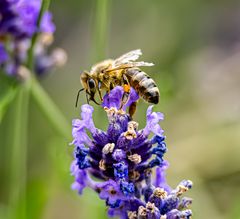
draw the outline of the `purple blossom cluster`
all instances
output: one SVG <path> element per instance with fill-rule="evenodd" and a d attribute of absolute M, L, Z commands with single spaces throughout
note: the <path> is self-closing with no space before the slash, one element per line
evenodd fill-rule
<path fill-rule="evenodd" d="M 177 219 L 184 218 L 189 219 L 193 213 L 188 208 L 192 201 L 191 199 L 185 197 L 181 198 L 182 194 L 192 187 L 192 182 L 189 180 L 184 180 L 174 189 L 167 184 L 165 176 L 165 172 L 168 166 L 168 162 L 162 158 L 167 150 L 163 131 L 159 124 L 163 117 L 162 113 L 152 111 L 153 106 L 149 107 L 146 114 L 146 126 L 142 129 L 138 131 L 138 123 L 130 119 L 129 115 L 126 111 L 126 107 L 137 100 L 138 96 L 134 89 L 131 88 L 130 98 L 124 109 L 119 109 L 123 91 L 122 87 L 117 86 L 110 93 L 105 95 L 102 106 L 107 114 L 109 124 L 106 131 L 96 128 L 92 116 L 94 110 L 92 106 L 86 104 L 81 106 L 81 119 L 77 119 L 73 120 L 73 127 L 72 134 L 74 138 L 72 144 L 75 144 L 74 156 L 75 158 L 71 166 L 71 173 L 75 177 L 75 181 L 72 185 L 72 189 L 77 190 L 81 195 L 85 187 L 90 187 L 99 194 L 100 199 L 104 200 L 108 209 L 108 215 L 111 217 L 118 217 L 122 219 Z M 153 134 L 153 137 L 149 137 Z"/>
<path fill-rule="evenodd" d="M 53 34 L 55 30 L 55 26 L 52 21 L 52 15 L 48 11 L 43 14 L 40 24 L 38 26 L 38 21 L 41 8 L 41 0 L 0 0 L 0 66 L 7 74 L 22 78 L 23 76 L 23 66 L 26 65 L 28 53 L 31 43 L 32 38 L 36 32 L 39 36 L 33 53 L 35 62 L 34 67 L 37 74 L 42 74 L 52 69 L 53 67 L 64 64 L 66 57 L 65 52 L 58 48 L 48 55 L 47 47 L 53 42 Z"/>

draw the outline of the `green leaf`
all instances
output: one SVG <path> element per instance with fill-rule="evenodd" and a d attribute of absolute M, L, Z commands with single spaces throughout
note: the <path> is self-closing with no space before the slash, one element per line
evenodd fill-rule
<path fill-rule="evenodd" d="M 17 84 L 15 80 L 15 79 L 9 77 L 5 75 L 3 74 L 5 73 L 0 72 L 0 124 L 2 120 L 4 116 L 4 115 L 8 108 L 10 104 L 14 99 L 14 98 L 16 95 L 18 88 Z"/>

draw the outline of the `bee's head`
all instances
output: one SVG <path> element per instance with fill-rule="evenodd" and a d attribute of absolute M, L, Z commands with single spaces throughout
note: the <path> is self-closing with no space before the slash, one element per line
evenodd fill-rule
<path fill-rule="evenodd" d="M 97 103 L 94 97 L 97 90 L 97 82 L 93 79 L 89 73 L 85 71 L 86 72 L 83 72 L 80 76 L 80 80 L 84 89 L 86 92 L 87 102 L 89 102 L 89 100 L 90 100 L 99 105 L 99 103 Z"/>

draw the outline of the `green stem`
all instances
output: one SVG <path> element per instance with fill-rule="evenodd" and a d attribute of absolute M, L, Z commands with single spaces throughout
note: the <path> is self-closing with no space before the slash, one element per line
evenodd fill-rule
<path fill-rule="evenodd" d="M 10 218 L 19 219 L 26 219 L 26 188 L 27 168 L 26 170 L 27 164 L 27 148 L 28 116 L 29 94 L 29 89 L 30 85 L 27 81 L 19 90 L 13 107 L 12 122 L 11 127 L 12 125 L 11 147 L 12 151 L 11 153 L 12 157 L 11 162 L 11 166 L 10 193 L 10 198 L 9 202 L 10 206 Z"/>
<path fill-rule="evenodd" d="M 68 140 L 70 140 L 71 136 L 71 131 L 70 133 L 71 128 L 70 124 L 67 121 L 64 116 L 53 101 L 51 99 L 45 91 L 34 77 L 32 77 L 32 80 L 31 93 L 34 100 L 40 109 L 46 117 L 55 130 L 57 130 L 61 136 L 62 136 Z"/>
<path fill-rule="evenodd" d="M 92 52 L 91 54 L 93 63 L 101 61 L 106 58 L 106 53 L 108 38 L 107 40 L 109 26 L 110 16 L 110 6 L 111 0 L 96 0 L 95 16 L 95 20 L 93 28 L 94 28 L 94 32 L 93 36 L 94 36 L 92 44 L 93 45 L 91 50 Z M 96 112 L 100 118 L 101 116 L 101 111 L 96 111 Z"/>
<path fill-rule="evenodd" d="M 2 72 L 0 68 L 0 123 L 1 125 L 2 120 L 10 105 L 15 98 L 18 90 L 18 87 L 15 80 L 13 80 L 3 72 Z"/>
<path fill-rule="evenodd" d="M 38 32 L 36 32 L 33 36 L 31 41 L 31 45 L 28 51 L 28 59 L 26 64 L 29 69 L 33 71 L 34 67 L 34 47 L 37 40 L 38 34 Z M 48 10 L 50 4 L 50 0 L 42 0 L 42 3 L 40 11 L 37 22 L 37 27 L 40 27 L 41 20 L 43 16 L 44 12 Z"/>
<path fill-rule="evenodd" d="M 106 54 L 107 42 L 108 29 L 109 23 L 109 16 L 110 0 L 97 0 L 96 8 L 95 21 L 94 33 L 93 48 L 93 53 L 94 55 L 93 60 L 94 62 L 99 61 L 104 58 L 105 58 Z"/>

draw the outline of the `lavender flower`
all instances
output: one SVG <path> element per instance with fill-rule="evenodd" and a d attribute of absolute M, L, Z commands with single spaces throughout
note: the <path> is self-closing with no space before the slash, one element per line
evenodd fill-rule
<path fill-rule="evenodd" d="M 41 75 L 46 72 L 57 66 L 64 64 L 66 60 L 66 56 L 64 51 L 59 49 L 54 51 L 48 55 L 47 48 L 53 41 L 53 34 L 55 30 L 55 26 L 52 21 L 52 16 L 50 12 L 45 12 L 38 27 L 38 20 L 41 7 L 41 0 L 1 0 L 0 7 L 0 64 L 7 74 L 22 78 L 21 72 L 22 66 L 26 65 L 28 51 L 31 45 L 31 40 L 34 34 L 38 33 L 39 35 L 34 51 L 35 69 L 36 73 Z"/>
<path fill-rule="evenodd" d="M 109 122 L 108 128 L 105 132 L 95 127 L 92 117 L 93 111 L 93 107 L 86 104 L 81 106 L 81 119 L 77 119 L 73 120 L 73 143 L 75 146 L 74 154 L 75 158 L 72 164 L 71 169 L 72 174 L 75 178 L 72 188 L 76 190 L 81 194 L 86 186 L 91 188 L 99 194 L 100 199 L 104 200 L 108 209 L 108 214 L 111 218 L 117 216 L 123 219 L 148 218 L 146 219 L 168 218 L 166 219 L 190 218 L 192 214 L 188 207 L 192 200 L 188 198 L 181 198 L 182 194 L 192 187 L 192 182 L 188 180 L 183 180 L 174 190 L 166 183 L 165 174 L 168 164 L 163 158 L 167 150 L 162 128 L 160 127 L 159 122 L 163 120 L 163 114 L 152 111 L 152 106 L 148 107 L 146 126 L 142 130 L 138 130 L 138 123 L 130 119 L 125 108 L 119 111 L 119 108 L 123 91 L 121 87 L 115 87 L 110 93 L 105 95 L 103 103 L 104 110 L 107 114 Z M 127 106 L 138 99 L 136 92 L 132 89 L 130 94 L 130 98 Z M 155 134 L 152 138 L 148 138 L 151 133 Z M 151 174 L 156 171 L 156 178 Z"/>
<path fill-rule="evenodd" d="M 0 65 L 4 63 L 6 60 L 7 62 L 8 56 L 6 49 L 5 51 L 4 45 L 0 43 Z"/>

